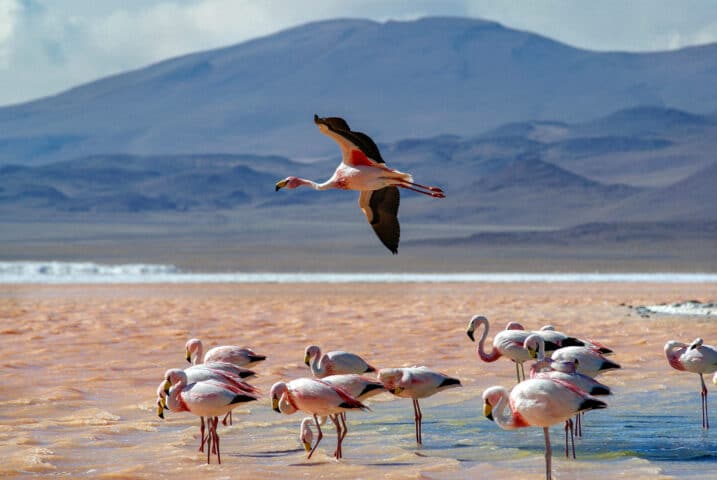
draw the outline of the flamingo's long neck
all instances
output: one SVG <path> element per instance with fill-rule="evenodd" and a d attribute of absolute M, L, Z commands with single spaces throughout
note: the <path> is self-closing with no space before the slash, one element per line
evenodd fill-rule
<path fill-rule="evenodd" d="M 681 371 L 685 371 L 685 368 L 680 360 L 680 357 L 684 351 L 687 345 L 677 342 L 669 342 L 665 347 L 664 352 L 669 364 L 675 369 Z"/>
<path fill-rule="evenodd" d="M 181 393 L 185 385 L 185 379 L 180 378 L 173 386 L 170 390 L 169 394 L 167 397 L 167 405 L 170 411 L 178 412 L 187 411 L 191 411 L 181 397 Z"/>
<path fill-rule="evenodd" d="M 322 354 L 320 350 L 317 350 L 315 355 L 312 360 L 311 365 L 311 370 L 314 376 L 320 378 L 324 376 L 326 372 L 325 369 L 325 362 L 323 362 Z"/>
<path fill-rule="evenodd" d="M 335 181 L 334 183 L 333 178 L 326 181 L 322 183 L 318 183 L 311 180 L 301 178 L 297 178 L 297 183 L 301 186 L 306 186 L 311 188 L 315 190 L 325 190 L 329 189 L 336 188 Z"/>
<path fill-rule="evenodd" d="M 200 342 L 196 344 L 196 348 L 192 354 L 192 365 L 195 365 L 203 363 L 203 346 L 201 342 Z"/>
<path fill-rule="evenodd" d="M 484 349 L 484 344 L 487 337 L 489 328 L 489 325 L 486 321 L 483 325 L 484 329 L 481 337 L 478 343 L 477 353 L 482 361 L 487 362 L 493 362 L 497 360 L 502 354 L 493 346 L 491 353 L 487 354 Z"/>
<path fill-rule="evenodd" d="M 494 421 L 503 429 L 514 429 L 518 427 L 515 420 L 513 411 L 509 408 L 508 395 L 508 391 L 503 391 L 497 403 L 493 408 L 492 413 Z"/>

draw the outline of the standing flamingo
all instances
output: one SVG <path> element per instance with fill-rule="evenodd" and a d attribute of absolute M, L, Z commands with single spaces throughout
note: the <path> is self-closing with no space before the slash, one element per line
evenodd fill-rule
<path fill-rule="evenodd" d="M 608 371 L 622 368 L 619 364 L 610 360 L 603 356 L 600 352 L 589 347 L 572 347 L 564 347 L 552 352 L 551 357 L 553 360 L 560 361 L 574 362 L 576 364 L 577 372 L 594 378 L 598 375 Z"/>
<path fill-rule="evenodd" d="M 305 348 L 304 363 L 308 366 L 310 366 L 312 374 L 318 378 L 341 374 L 358 374 L 372 372 L 376 372 L 375 368 L 367 363 L 364 359 L 357 355 L 352 353 L 341 351 L 331 351 L 323 354 L 318 346 L 310 345 Z"/>
<path fill-rule="evenodd" d="M 257 354 L 252 350 L 248 348 L 235 346 L 221 346 L 215 347 L 206 352 L 203 357 L 203 347 L 202 342 L 198 339 L 194 338 L 187 341 L 185 348 L 187 361 L 194 365 L 203 363 L 214 362 L 224 362 L 243 367 L 250 366 L 258 362 L 265 360 L 266 356 Z"/>
<path fill-rule="evenodd" d="M 524 348 L 530 352 L 530 356 L 539 360 L 530 367 L 530 378 L 557 379 L 571 384 L 591 395 L 610 395 L 611 391 L 607 386 L 586 375 L 577 372 L 576 362 L 562 362 L 544 356 L 544 341 L 542 337 L 534 334 L 529 336 L 524 343 Z M 581 423 L 581 413 L 577 413 L 574 425 L 571 419 L 566 420 L 565 427 L 565 456 L 569 457 L 568 440 L 569 433 L 572 446 L 572 455 L 575 459 L 574 435 L 582 436 Z"/>
<path fill-rule="evenodd" d="M 258 394 L 258 390 L 238 377 L 227 373 L 232 370 L 213 370 L 208 366 L 218 364 L 213 362 L 208 364 L 202 364 L 193 366 L 185 370 L 177 369 L 170 369 L 165 372 L 164 391 L 166 397 L 171 387 L 180 381 L 185 385 L 206 381 L 213 381 L 218 383 L 225 384 L 229 388 L 252 395 Z M 205 424 L 204 417 L 200 416 L 200 443 L 199 452 L 203 451 L 204 444 L 208 437 L 205 437 Z M 222 422 L 226 426 L 226 416 Z M 163 403 L 166 407 L 166 398 Z"/>
<path fill-rule="evenodd" d="M 523 369 L 523 362 L 530 360 L 530 355 L 523 347 L 524 341 L 532 332 L 523 330 L 521 325 L 514 322 L 508 324 L 509 329 L 498 332 L 493 339 L 491 354 L 486 353 L 484 349 L 484 343 L 488 335 L 490 326 L 488 319 L 484 316 L 476 315 L 469 321 L 466 333 L 471 340 L 475 342 L 474 331 L 481 326 L 484 326 L 483 332 L 478 342 L 477 352 L 481 360 L 485 362 L 494 362 L 503 355 L 515 362 L 516 366 L 516 374 L 518 383 L 525 378 L 525 373 Z M 545 342 L 545 347 L 554 350 L 558 347 L 550 342 Z"/>
<path fill-rule="evenodd" d="M 221 463 L 219 437 L 216 430 L 218 425 L 218 417 L 226 414 L 239 404 L 245 402 L 257 400 L 257 396 L 253 393 L 241 390 L 227 384 L 214 381 L 206 381 L 191 383 L 186 383 L 186 377 L 180 369 L 177 377 L 166 398 L 168 410 L 175 412 L 188 412 L 198 416 L 208 418 L 209 432 L 207 436 L 207 463 L 210 463 L 210 456 L 213 449 L 216 453 L 218 463 Z"/>
<path fill-rule="evenodd" d="M 557 423 L 561 423 L 572 417 L 575 413 L 596 409 L 607 408 L 606 403 L 589 395 L 575 386 L 563 381 L 554 379 L 528 379 L 516 385 L 509 394 L 505 388 L 498 386 L 491 387 L 484 391 L 483 395 L 484 405 L 484 415 L 491 420 L 495 421 L 501 428 L 508 430 L 524 427 L 543 427 L 545 446 L 546 480 L 551 480 L 551 448 L 548 427 Z"/>
<path fill-rule="evenodd" d="M 342 441 L 346 434 L 342 434 L 342 427 L 338 418 L 338 413 L 356 409 L 364 410 L 369 409 L 363 403 L 352 397 L 342 389 L 331 385 L 321 380 L 310 378 L 298 378 L 287 383 L 281 382 L 276 383 L 271 387 L 272 408 L 279 413 L 291 414 L 298 410 L 312 414 L 318 433 L 317 442 L 309 452 L 307 458 L 311 458 L 323 436 L 318 420 L 318 416 L 328 416 L 335 425 L 337 432 L 337 446 L 334 454 L 337 459 L 342 458 Z"/>
<path fill-rule="evenodd" d="M 413 402 L 415 426 L 416 430 L 416 439 L 418 446 L 422 446 L 422 414 L 418 399 L 428 397 L 447 389 L 462 386 L 460 380 L 432 370 L 424 366 L 419 367 L 391 368 L 378 370 L 378 378 L 389 392 L 397 396 L 405 398 L 411 398 Z"/>
<path fill-rule="evenodd" d="M 410 190 L 436 198 L 446 198 L 443 190 L 437 187 L 421 185 L 413 182 L 411 175 L 387 167 L 376 145 L 370 137 L 362 132 L 352 131 L 344 119 L 337 117 L 322 118 L 314 114 L 314 122 L 321 132 L 337 142 L 342 152 L 342 162 L 336 169 L 332 177 L 322 183 L 291 176 L 276 183 L 276 192 L 282 188 L 294 189 L 304 185 L 317 190 L 335 189 L 360 191 L 359 205 L 379 239 L 393 254 L 397 254 L 400 235 L 400 226 L 397 217 L 400 199 L 398 187 Z"/>
<path fill-rule="evenodd" d="M 700 378 L 701 386 L 702 427 L 709 430 L 709 425 L 707 401 L 707 396 L 708 392 L 704 381 L 703 374 L 717 372 L 717 348 L 709 345 L 703 345 L 703 338 L 697 338 L 689 345 L 676 341 L 668 341 L 664 347 L 664 353 L 669 363 L 675 370 L 686 371 L 699 374 Z"/>

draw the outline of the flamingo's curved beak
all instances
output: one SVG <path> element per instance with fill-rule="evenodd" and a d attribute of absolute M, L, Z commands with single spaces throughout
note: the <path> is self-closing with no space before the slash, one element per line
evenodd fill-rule
<path fill-rule="evenodd" d="M 191 362 L 191 352 L 188 350 L 186 350 L 186 359 L 190 364 Z"/>
<path fill-rule="evenodd" d="M 277 397 L 273 397 L 272 400 L 272 409 L 278 413 L 282 413 L 281 412 L 279 408 L 279 400 Z"/>
<path fill-rule="evenodd" d="M 404 389 L 403 387 L 395 387 L 395 388 L 391 390 L 391 394 L 392 393 L 395 395 L 397 395 L 401 393 Z"/>
<path fill-rule="evenodd" d="M 162 389 L 166 392 L 164 393 L 168 394 L 170 389 L 172 385 L 170 381 L 167 378 L 164 383 Z"/>
<path fill-rule="evenodd" d="M 157 416 L 158 414 L 159 418 L 164 419 L 164 415 L 163 412 L 164 410 L 161 404 L 161 402 L 158 402 L 157 407 Z"/>
<path fill-rule="evenodd" d="M 533 359 L 537 358 L 537 352 L 536 350 L 531 348 L 527 348 L 528 351 L 531 358 Z"/>
<path fill-rule="evenodd" d="M 475 341 L 474 336 L 474 330 L 472 329 L 468 329 L 466 333 L 471 340 L 471 341 Z"/>
<path fill-rule="evenodd" d="M 494 419 L 492 415 L 492 407 L 488 402 L 484 402 L 483 410 L 484 416 L 488 418 L 489 420 L 494 421 Z"/>
<path fill-rule="evenodd" d="M 307 353 L 307 355 L 305 355 L 304 362 L 307 366 L 310 366 L 310 357 Z"/>
<path fill-rule="evenodd" d="M 288 182 L 289 181 L 285 179 L 285 180 L 280 181 L 275 184 L 275 191 L 278 191 L 286 186 Z"/>
<path fill-rule="evenodd" d="M 311 444 L 309 442 L 303 441 L 302 442 L 303 446 L 306 452 L 309 452 L 311 449 Z"/>

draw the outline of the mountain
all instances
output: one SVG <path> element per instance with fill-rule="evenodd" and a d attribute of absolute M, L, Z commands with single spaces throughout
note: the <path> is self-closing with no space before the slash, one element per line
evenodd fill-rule
<path fill-rule="evenodd" d="M 543 134 L 560 134 L 560 122 L 579 123 L 629 107 L 658 106 L 693 112 L 696 116 L 713 115 L 717 107 L 717 44 L 659 53 L 603 53 L 577 49 L 531 33 L 509 29 L 497 23 L 463 18 L 427 18 L 414 21 L 380 23 L 363 20 L 335 20 L 312 23 L 226 48 L 187 55 L 83 85 L 62 94 L 0 109 L 0 164 L 36 165 L 98 154 L 161 155 L 176 154 L 235 153 L 276 154 L 295 159 L 313 159 L 333 155 L 335 146 L 327 139 L 318 136 L 311 120 L 313 114 L 345 116 L 353 128 L 367 132 L 379 142 L 390 143 L 407 138 L 424 138 L 444 134 L 468 136 L 508 123 L 530 120 L 556 122 L 542 125 Z M 609 125 L 640 123 L 639 135 L 650 133 L 651 111 L 642 111 L 637 116 L 606 119 Z M 695 119 L 676 117 L 672 120 L 682 125 Z M 608 135 L 629 136 L 619 127 Z M 603 124 L 586 125 L 588 129 L 602 129 Z"/>

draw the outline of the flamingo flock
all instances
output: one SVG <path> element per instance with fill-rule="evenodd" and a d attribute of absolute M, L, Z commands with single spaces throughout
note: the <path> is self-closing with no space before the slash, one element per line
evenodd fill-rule
<path fill-rule="evenodd" d="M 474 341 L 477 329 L 483 328 L 476 351 L 481 362 L 492 363 L 503 355 L 516 363 L 517 384 L 510 389 L 499 384 L 485 389 L 482 394 L 484 416 L 505 430 L 533 427 L 542 428 L 545 445 L 545 479 L 552 479 L 552 449 L 548 427 L 561 423 L 565 424 L 565 456 L 569 457 L 569 434 L 573 459 L 575 455 L 574 435 L 581 436 L 581 416 L 587 411 L 607 408 L 607 403 L 596 396 L 613 394 L 611 388 L 593 377 L 622 367 L 604 356 L 613 351 L 600 343 L 567 335 L 549 327 L 529 332 L 516 322 L 511 322 L 492 339 L 493 349 L 489 354 L 483 350 L 490 326 L 486 316 L 476 315 L 469 321 L 467 334 Z M 386 393 L 413 401 L 416 447 L 423 446 L 421 410 L 419 400 L 463 385 L 459 379 L 424 366 L 376 368 L 359 355 L 339 350 L 323 353 L 317 345 L 308 345 L 304 351 L 304 362 L 308 368 L 307 376 L 275 382 L 269 390 L 271 409 L 282 414 L 304 413 L 299 426 L 299 440 L 311 460 L 325 435 L 322 426 L 330 419 L 336 431 L 336 445 L 332 455 L 338 460 L 343 459 L 344 441 L 348 433 L 346 413 L 370 414 L 372 408 L 364 402 L 374 396 Z M 235 407 L 261 399 L 260 390 L 247 382 L 258 374 L 245 365 L 255 366 L 267 358 L 246 347 L 226 346 L 212 348 L 204 356 L 201 341 L 192 338 L 185 345 L 186 357 L 193 365 L 185 369 L 171 368 L 166 371 L 156 393 L 157 416 L 164 418 L 165 412 L 187 413 L 200 417 L 200 453 L 206 451 L 208 464 L 213 453 L 221 464 L 219 418 L 228 416 Z M 714 373 L 713 382 L 717 385 L 717 348 L 705 344 L 700 337 L 688 344 L 676 341 L 667 342 L 663 350 L 670 366 L 678 370 L 696 373 L 700 376 L 703 428 L 708 429 L 707 390 L 703 375 Z M 521 365 L 531 361 L 528 378 L 521 378 Z"/>

